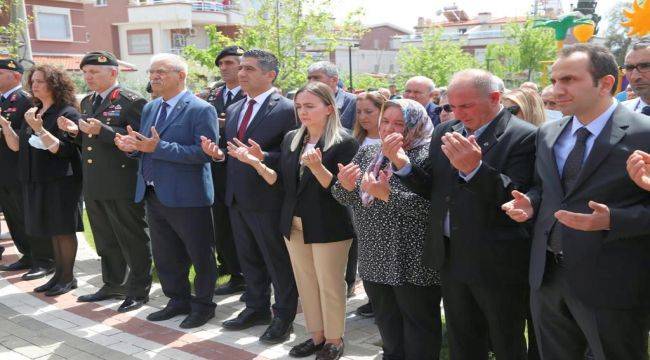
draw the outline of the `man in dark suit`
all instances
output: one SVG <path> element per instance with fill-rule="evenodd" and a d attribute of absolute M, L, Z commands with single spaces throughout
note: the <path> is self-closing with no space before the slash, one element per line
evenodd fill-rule
<path fill-rule="evenodd" d="M 139 159 L 139 169 L 135 197 L 135 202 L 141 202 L 144 198 L 151 237 L 154 260 L 164 294 L 170 299 L 166 307 L 147 316 L 149 321 L 162 321 L 181 314 L 190 314 L 179 324 L 183 329 L 201 326 L 213 317 L 216 304 L 212 301 L 216 279 L 216 263 L 214 253 L 213 230 L 211 208 L 214 196 L 210 167 L 210 158 L 203 153 L 200 144 L 202 134 L 218 140 L 218 132 L 216 122 L 217 115 L 213 107 L 186 90 L 187 64 L 181 57 L 171 54 L 156 54 L 151 60 L 149 72 L 152 88 L 160 97 L 148 103 L 143 109 L 141 134 L 128 127 L 128 136 L 116 135 L 116 143 L 120 149 Z M 188 277 L 191 265 L 195 268 L 194 293 L 193 297 Z"/>
<path fill-rule="evenodd" d="M 224 329 L 239 330 L 262 324 L 272 323 L 260 338 L 262 342 L 273 344 L 283 342 L 289 337 L 297 308 L 297 291 L 287 250 L 279 228 L 280 216 L 283 194 L 280 186 L 271 187 L 247 164 L 227 158 L 227 171 L 226 203 L 229 208 L 237 252 L 246 282 L 246 307 L 236 318 L 223 323 Z M 292 102 L 276 93 L 272 85 L 278 73 L 277 57 L 268 52 L 254 49 L 245 52 L 242 58 L 238 75 L 242 88 L 247 94 L 246 98 L 230 106 L 227 113 L 225 134 L 228 141 L 240 146 L 248 146 L 249 152 L 260 159 L 269 167 L 277 168 L 280 156 L 280 146 L 285 134 L 297 126 Z M 204 151 L 216 160 L 224 161 L 224 153 L 206 135 L 203 145 Z M 271 321 L 269 286 L 272 282 L 274 292 L 273 317 Z"/>
<path fill-rule="evenodd" d="M 78 127 L 72 120 L 59 119 L 59 127 L 68 133 L 82 148 L 83 182 L 84 200 L 97 251 L 101 258 L 103 285 L 96 293 L 79 296 L 78 302 L 94 302 L 114 298 L 126 298 L 117 311 L 125 312 L 139 308 L 148 301 L 148 296 L 151 285 L 151 254 L 150 241 L 146 228 L 144 204 L 133 202 L 138 163 L 116 148 L 114 140 L 117 133 L 127 134 L 126 125 L 137 131 L 140 129 L 140 116 L 146 101 L 138 94 L 121 86 L 117 81 L 118 65 L 116 57 L 107 50 L 87 53 L 80 63 L 86 83 L 92 92 L 81 101 L 81 111 L 87 120 L 80 119 Z"/>
<path fill-rule="evenodd" d="M 432 101 L 432 96 L 435 90 L 436 90 L 434 82 L 430 78 L 423 76 L 414 76 L 405 83 L 404 95 L 403 93 L 404 98 L 413 100 L 419 102 L 426 110 L 433 123 L 434 127 L 440 124 L 440 120 L 438 114 L 436 114 L 435 110 L 438 106 Z"/>
<path fill-rule="evenodd" d="M 53 252 L 50 240 L 36 238 L 27 234 L 25 230 L 24 208 L 23 204 L 22 189 L 17 176 L 18 163 L 18 153 L 9 148 L 3 136 L 0 140 L 0 202 L 12 238 L 17 249 L 23 255 L 18 261 L 7 265 L 0 265 L 0 270 L 7 271 L 30 270 L 21 276 L 23 280 L 30 280 L 41 278 L 53 271 Z M 0 116 L 11 123 L 11 127 L 18 133 L 24 121 L 24 114 L 32 105 L 31 96 L 21 88 L 23 69 L 21 64 L 13 59 L 0 59 Z M 0 257 L 5 248 L 0 247 Z"/>
<path fill-rule="evenodd" d="M 353 129 L 356 118 L 356 96 L 353 94 L 345 91 L 338 87 L 339 79 L 338 69 L 335 64 L 325 61 L 320 61 L 310 65 L 308 68 L 308 81 L 318 81 L 324 83 L 330 87 L 334 95 L 339 113 L 341 124 L 348 129 Z"/>
<path fill-rule="evenodd" d="M 501 212 L 500 207 L 513 189 L 527 189 L 532 181 L 535 129 L 532 125 L 511 115 L 500 103 L 500 94 L 491 74 L 482 70 L 465 70 L 454 75 L 448 88 L 448 99 L 458 120 L 444 122 L 433 132 L 428 165 L 424 167 L 411 166 L 401 147 L 402 137 L 396 133 L 384 141 L 384 154 L 390 159 L 404 183 L 423 197 L 431 199 L 431 239 L 424 245 L 426 264 L 440 271 L 451 353 L 453 359 L 487 359 L 490 342 L 497 359 L 523 359 L 526 354 L 524 331 L 528 289 L 526 279 L 530 249 L 530 235 L 525 226 L 510 219 Z"/>
<path fill-rule="evenodd" d="M 544 125 L 540 128 L 536 143 L 535 186 L 525 195 L 518 192 L 513 193 L 515 199 L 503 205 L 504 211 L 515 220 L 522 222 L 535 218 L 535 223 L 530 266 L 531 310 L 541 357 L 545 359 L 580 359 L 589 346 L 595 359 L 647 359 L 650 299 L 650 230 L 647 219 L 650 215 L 650 194 L 635 185 L 625 171 L 627 158 L 634 150 L 649 151 L 650 123 L 642 114 L 637 114 L 612 99 L 612 91 L 616 86 L 618 71 L 614 57 L 607 49 L 589 44 L 577 44 L 564 48 L 552 68 L 553 91 L 562 113 L 574 115 Z"/>
<path fill-rule="evenodd" d="M 227 295 L 239 292 L 244 290 L 245 284 L 235 247 L 228 209 L 225 203 L 226 175 L 226 162 L 212 162 L 212 172 L 215 195 L 215 199 L 212 209 L 214 221 L 215 242 L 217 254 L 220 265 L 218 269 L 224 269 L 217 274 L 223 276 L 227 274 L 231 276 L 229 282 L 215 289 L 215 295 Z M 219 147 L 226 149 L 225 124 L 227 108 L 234 103 L 246 97 L 245 93 L 241 89 L 237 75 L 239 66 L 244 50 L 237 46 L 230 46 L 225 48 L 216 56 L 215 63 L 219 69 L 221 77 L 225 84 L 211 89 L 206 100 L 214 106 L 218 115 L 219 127 Z"/>

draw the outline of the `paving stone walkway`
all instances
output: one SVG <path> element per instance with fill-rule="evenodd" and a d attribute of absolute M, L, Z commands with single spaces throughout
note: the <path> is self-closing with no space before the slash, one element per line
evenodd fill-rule
<path fill-rule="evenodd" d="M 21 281 L 22 272 L 0 272 L 0 359 L 172 359 L 176 360 L 195 359 L 237 360 L 242 359 L 287 359 L 289 348 L 307 338 L 303 314 L 298 314 L 294 326 L 294 333 L 288 342 L 271 347 L 257 341 L 266 327 L 260 326 L 242 331 L 225 331 L 220 326 L 221 322 L 235 316 L 245 305 L 238 301 L 239 295 L 214 298 L 218 304 L 215 318 L 201 328 L 185 330 L 178 327 L 182 317 L 156 323 L 145 321 L 146 315 L 165 306 L 166 300 L 158 284 L 154 284 L 149 304 L 136 311 L 121 315 L 116 310 L 121 302 L 117 300 L 94 303 L 77 303 L 76 298 L 80 295 L 94 292 L 102 284 L 99 258 L 80 233 L 75 273 L 80 287 L 70 293 L 53 298 L 32 292 L 33 288 L 42 284 L 47 280 Z M 362 287 L 358 285 L 353 296 L 348 302 L 345 339 L 346 343 L 345 359 L 380 359 L 380 338 L 372 319 L 364 319 L 355 315 L 354 311 L 367 300 Z M 18 256 L 11 240 L 0 240 L 0 244 L 7 247 L 1 263 L 9 263 L 17 260 Z"/>

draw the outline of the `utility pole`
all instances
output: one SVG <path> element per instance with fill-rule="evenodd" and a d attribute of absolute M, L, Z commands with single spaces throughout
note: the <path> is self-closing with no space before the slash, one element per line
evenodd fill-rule
<path fill-rule="evenodd" d="M 11 3 L 11 15 L 10 22 L 21 25 L 21 28 L 16 35 L 16 38 L 11 40 L 17 45 L 18 51 L 18 60 L 22 62 L 25 60 L 28 64 L 23 64 L 24 66 L 29 67 L 33 66 L 33 61 L 30 38 L 29 31 L 28 22 L 24 0 L 9 0 Z"/>

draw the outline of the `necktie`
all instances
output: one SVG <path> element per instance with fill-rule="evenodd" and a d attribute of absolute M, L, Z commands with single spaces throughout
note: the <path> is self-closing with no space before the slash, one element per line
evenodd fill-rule
<path fill-rule="evenodd" d="M 238 139 L 243 141 L 246 131 L 246 130 L 251 119 L 254 105 L 256 103 L 254 99 L 250 99 L 248 102 L 248 106 L 241 123 L 239 128 L 237 134 Z"/>
<path fill-rule="evenodd" d="M 645 105 L 647 106 L 644 106 L 642 110 L 642 114 L 649 116 L 650 116 L 650 105 Z"/>
<path fill-rule="evenodd" d="M 143 155 L 142 162 L 142 174 L 146 184 L 153 181 L 153 165 L 152 160 L 148 153 Z M 158 130 L 162 128 L 167 118 L 167 109 L 169 104 L 165 102 L 162 102 L 161 108 L 157 119 L 154 125 Z"/>
<path fill-rule="evenodd" d="M 226 108 L 232 101 L 232 93 L 231 91 L 227 91 L 226 98 L 226 104 L 225 102 Z"/>
<path fill-rule="evenodd" d="M 576 141 L 574 146 L 568 156 L 564 165 L 561 180 L 565 193 L 565 194 L 572 190 L 581 170 L 586 149 L 586 140 L 591 134 L 587 128 L 582 127 L 576 131 Z M 562 249 L 561 233 L 560 232 L 561 224 L 556 222 L 552 229 L 549 241 L 549 247 L 553 253 L 560 253 Z"/>
<path fill-rule="evenodd" d="M 100 106 L 102 102 L 102 97 L 98 94 L 96 94 L 93 101 L 92 108 L 92 112 L 95 113 Z"/>

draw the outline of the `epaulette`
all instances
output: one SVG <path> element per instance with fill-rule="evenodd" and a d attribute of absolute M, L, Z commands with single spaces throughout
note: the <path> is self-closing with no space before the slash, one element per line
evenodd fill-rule
<path fill-rule="evenodd" d="M 141 96 L 141 95 L 134 91 L 126 88 L 118 88 L 113 91 L 117 91 L 117 95 L 119 96 L 120 95 L 127 99 L 131 101 L 136 101 L 144 97 Z"/>

